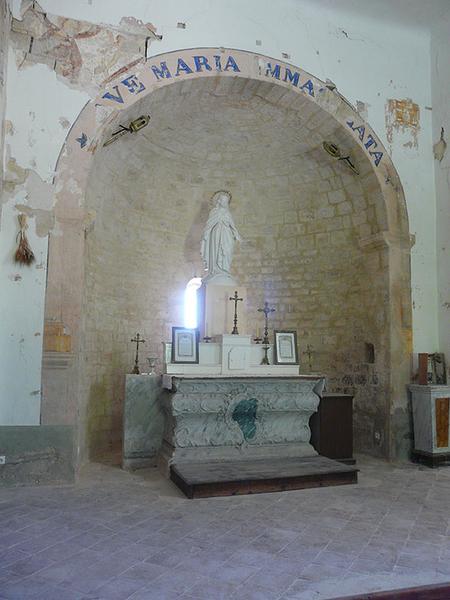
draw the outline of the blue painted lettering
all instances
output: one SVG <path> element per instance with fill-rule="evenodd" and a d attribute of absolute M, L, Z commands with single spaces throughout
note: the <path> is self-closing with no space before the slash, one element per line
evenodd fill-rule
<path fill-rule="evenodd" d="M 221 56 L 219 55 L 214 55 L 215 62 L 215 66 L 217 71 L 221 71 L 222 70 L 221 63 Z"/>
<path fill-rule="evenodd" d="M 231 69 L 236 72 L 240 72 L 240 70 L 236 62 L 232 56 L 229 56 L 225 67 L 224 70 L 225 71 L 229 71 L 227 70 Z"/>
<path fill-rule="evenodd" d="M 121 81 L 121 83 L 125 85 L 128 89 L 130 93 L 137 94 L 141 92 L 146 89 L 144 85 L 136 76 L 137 75 L 132 75 Z"/>
<path fill-rule="evenodd" d="M 383 152 L 376 151 L 374 152 L 369 152 L 370 155 L 375 157 L 375 158 L 374 162 L 376 166 L 378 166 L 380 162 L 383 155 Z"/>
<path fill-rule="evenodd" d="M 164 78 L 171 78 L 171 74 L 167 66 L 166 61 L 165 63 L 164 61 L 160 63 L 160 68 L 159 68 L 154 65 L 150 66 L 154 74 L 158 80 Z"/>
<path fill-rule="evenodd" d="M 266 71 L 265 75 L 268 76 L 271 74 L 271 76 L 277 78 L 275 79 L 280 79 L 280 65 L 277 64 L 273 69 L 271 63 L 267 63 L 266 67 Z"/>
<path fill-rule="evenodd" d="M 361 126 L 354 128 L 353 131 L 357 131 L 358 132 L 358 136 L 361 142 L 362 140 L 363 142 L 365 132 L 365 128 L 362 124 Z"/>
<path fill-rule="evenodd" d="M 118 103 L 124 103 L 123 98 L 119 90 L 117 85 L 112 87 L 116 92 L 117 96 L 109 92 L 106 92 L 102 97 L 107 99 L 112 100 Z"/>
<path fill-rule="evenodd" d="M 207 58 L 204 56 L 195 56 L 193 57 L 195 65 L 196 71 L 197 72 L 203 71 L 202 70 L 202 66 L 203 68 L 204 66 L 207 71 L 211 71 L 212 69 L 208 62 Z"/>
<path fill-rule="evenodd" d="M 83 132 L 81 136 L 78 138 L 76 138 L 76 141 L 79 142 L 81 148 L 83 148 L 86 146 L 88 139 L 85 133 Z"/>
<path fill-rule="evenodd" d="M 183 59 L 179 58 L 178 61 L 177 66 L 177 70 L 175 74 L 175 76 L 179 76 L 181 71 L 187 74 L 193 73 L 192 69 L 191 69 Z"/>
<path fill-rule="evenodd" d="M 286 67 L 285 69 L 285 73 L 284 80 L 286 83 L 289 79 L 289 82 L 294 86 L 298 86 L 299 78 L 299 74 L 298 72 L 292 73 L 290 69 Z"/>
<path fill-rule="evenodd" d="M 314 91 L 313 81 L 309 80 L 306 83 L 301 86 L 300 85 L 300 90 L 304 91 L 305 87 L 308 91 L 309 95 L 314 97 L 315 96 Z"/>
<path fill-rule="evenodd" d="M 361 142 L 365 141 L 364 140 L 365 130 L 365 125 L 354 126 L 354 121 L 347 121 L 346 123 L 354 132 L 358 132 L 358 136 Z M 367 134 L 367 138 L 364 147 L 368 150 L 373 146 L 374 150 L 378 145 L 377 143 L 371 134 Z M 383 156 L 383 152 L 377 151 L 369 151 L 369 155 L 374 157 L 374 162 L 375 166 L 378 166 Z"/>
<path fill-rule="evenodd" d="M 378 144 L 370 134 L 369 133 L 365 144 L 364 145 L 366 149 L 369 149 L 373 144 L 375 149 L 376 148 Z"/>

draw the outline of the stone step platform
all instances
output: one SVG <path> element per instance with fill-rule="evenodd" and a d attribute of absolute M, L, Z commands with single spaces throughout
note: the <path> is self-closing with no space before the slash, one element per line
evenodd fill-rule
<path fill-rule="evenodd" d="M 273 492 L 349 484 L 357 483 L 357 474 L 359 469 L 322 456 L 296 458 L 273 458 L 253 460 L 240 460 L 221 462 L 217 461 L 205 462 L 180 462 L 170 467 L 170 478 L 183 492 L 189 498 L 199 498 Z"/>

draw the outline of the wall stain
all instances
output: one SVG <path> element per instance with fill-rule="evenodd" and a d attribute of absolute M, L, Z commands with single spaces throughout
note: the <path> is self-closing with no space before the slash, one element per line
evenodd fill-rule
<path fill-rule="evenodd" d="M 395 99 L 388 99 L 385 110 L 385 117 L 387 140 L 392 145 L 393 139 L 394 131 L 406 133 L 411 133 L 411 140 L 404 144 L 404 147 L 418 148 L 418 133 L 420 130 L 420 111 L 419 106 L 410 99 L 405 99 L 401 100 Z"/>
<path fill-rule="evenodd" d="M 53 15 L 45 12 L 37 2 L 30 2 L 21 19 L 12 18 L 11 41 L 16 53 L 16 60 L 19 70 L 38 63 L 46 65 L 68 84 L 72 87 L 86 91 L 94 96 L 98 93 L 98 88 L 115 73 L 123 69 L 128 69 L 131 64 L 135 64 L 144 58 L 144 50 L 151 42 L 161 39 L 152 23 L 146 23 L 133 17 L 123 17 L 118 26 L 95 24 L 85 21 Z"/>

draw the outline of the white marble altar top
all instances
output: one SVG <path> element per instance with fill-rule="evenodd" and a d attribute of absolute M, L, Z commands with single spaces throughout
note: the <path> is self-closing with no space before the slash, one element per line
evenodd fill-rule
<path fill-rule="evenodd" d="M 303 375 L 299 374 L 295 375 L 269 374 L 260 375 L 248 374 L 226 374 L 222 375 L 194 374 L 173 373 L 169 374 L 163 374 L 162 379 L 163 388 L 172 389 L 172 383 L 173 379 L 195 379 L 208 380 L 237 379 L 235 380 L 248 379 L 256 380 L 265 379 L 293 380 L 311 380 L 326 379 L 325 375 L 321 374 L 313 374 Z"/>

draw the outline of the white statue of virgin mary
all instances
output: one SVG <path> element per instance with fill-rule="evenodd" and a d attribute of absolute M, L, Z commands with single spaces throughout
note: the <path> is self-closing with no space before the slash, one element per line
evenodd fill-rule
<path fill-rule="evenodd" d="M 217 191 L 212 198 L 216 205 L 211 210 L 203 234 L 201 244 L 201 254 L 208 274 L 202 281 L 211 281 L 212 279 L 226 281 L 233 281 L 230 272 L 234 245 L 235 241 L 241 241 L 241 238 L 237 230 L 229 209 L 229 204 L 231 200 L 231 194 L 227 191 Z"/>

